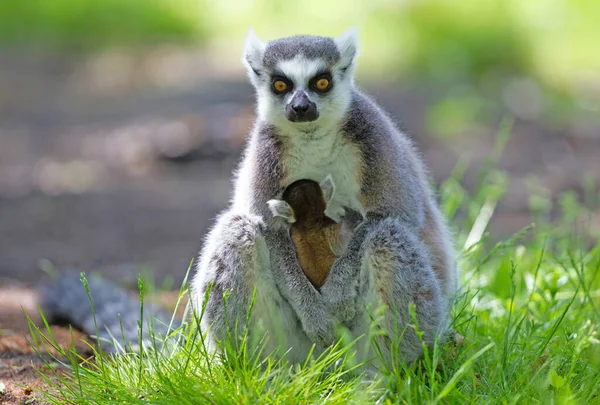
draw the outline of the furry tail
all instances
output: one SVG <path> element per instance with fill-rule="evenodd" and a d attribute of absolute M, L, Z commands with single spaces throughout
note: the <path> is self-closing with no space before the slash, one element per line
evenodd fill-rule
<path fill-rule="evenodd" d="M 93 277 L 88 278 L 89 295 L 78 275 L 72 274 L 62 274 L 49 282 L 42 284 L 38 289 L 40 300 L 40 308 L 49 322 L 56 323 L 69 324 L 98 339 L 101 347 L 104 351 L 113 353 L 137 348 L 140 344 L 145 346 L 155 343 L 160 346 L 163 338 L 169 331 L 169 327 L 172 317 L 166 313 L 151 305 L 144 305 L 144 321 L 140 340 L 139 326 L 140 314 L 140 302 L 129 295 L 126 291 L 107 281 Z M 170 328 L 175 328 L 179 326 L 179 321 L 174 321 Z M 90 304 L 90 296 L 93 307 Z"/>

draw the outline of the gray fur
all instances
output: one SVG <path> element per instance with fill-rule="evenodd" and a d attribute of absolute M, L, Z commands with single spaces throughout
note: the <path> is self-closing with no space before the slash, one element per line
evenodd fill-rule
<path fill-rule="evenodd" d="M 269 42 L 266 47 L 263 57 L 263 66 L 270 70 L 274 69 L 279 61 L 292 59 L 300 53 L 309 59 L 321 59 L 325 61 L 328 66 L 335 65 L 340 59 L 340 53 L 335 42 L 332 38 L 317 36 L 303 35 L 277 39 Z"/>
<path fill-rule="evenodd" d="M 212 327 L 211 338 L 223 339 L 222 292 L 231 287 L 236 297 L 231 312 L 241 316 L 247 309 L 250 291 L 257 287 L 274 302 L 284 326 L 275 321 L 267 332 L 274 335 L 293 324 L 294 340 L 286 343 L 295 352 L 294 359 L 303 359 L 311 342 L 321 349 L 335 342 L 335 326 L 341 322 L 357 337 L 368 332 L 363 304 L 391 301 L 397 305 L 386 312 L 385 321 L 392 342 L 399 337 L 390 327 L 396 321 L 402 330 L 409 322 L 407 307 L 413 301 L 427 344 L 447 326 L 448 304 L 455 290 L 456 271 L 449 234 L 428 184 L 426 171 L 422 160 L 410 141 L 378 106 L 354 87 L 351 71 L 341 62 L 353 64 L 357 49 L 353 35 L 344 35 L 336 40 L 305 36 L 282 39 L 263 44 L 255 37 L 245 53 L 254 57 L 245 61 L 258 96 L 258 117 L 235 180 L 232 205 L 218 219 L 205 244 L 192 285 L 192 298 L 196 311 L 200 311 L 207 282 L 215 282 L 216 294 L 209 296 L 203 328 Z M 333 203 L 342 208 L 360 209 L 366 219 L 354 233 L 346 250 L 335 263 L 321 291 L 315 289 L 300 268 L 291 239 L 285 230 L 270 226 L 271 217 L 267 202 L 280 197 L 283 190 L 295 180 L 303 178 L 320 181 L 334 170 L 336 189 Z M 313 123 L 287 123 L 281 110 L 285 105 L 269 92 L 269 82 L 257 79 L 256 72 L 267 72 L 282 66 L 288 68 L 299 53 L 309 60 L 320 59 L 333 70 L 334 90 L 325 98 L 319 99 L 321 116 Z M 410 332 L 400 343 L 399 356 L 410 361 L 419 356 L 422 350 Z M 298 86 L 305 84 L 301 69 L 293 73 Z M 232 222 L 234 217 L 249 221 L 244 230 Z M 240 246 L 240 240 L 251 240 L 246 236 L 251 234 L 254 241 Z M 386 358 L 390 359 L 395 350 L 388 346 Z M 264 50 L 262 65 L 256 65 L 257 58 Z M 255 274 L 273 281 L 265 284 Z M 358 200 L 361 207 L 352 206 Z M 255 225 L 264 222 L 266 227 Z"/>
<path fill-rule="evenodd" d="M 305 358 L 311 344 L 289 300 L 284 297 L 278 288 L 271 267 L 276 261 L 270 259 L 267 245 L 276 246 L 277 242 L 273 240 L 266 242 L 265 227 L 259 217 L 251 214 L 237 214 L 226 212 L 218 217 L 215 226 L 208 236 L 198 264 L 198 272 L 192 284 L 191 302 L 197 314 L 201 315 L 201 328 L 208 333 L 208 347 L 214 350 L 218 347 L 217 342 L 230 342 L 230 337 L 236 343 L 236 336 L 240 336 L 245 330 L 246 320 L 253 295 L 256 291 L 256 296 L 250 320 L 251 324 L 249 331 L 250 341 L 259 341 L 263 336 L 263 332 L 268 332 L 269 343 L 267 347 L 267 354 L 280 347 L 292 362 L 300 362 Z M 210 282 L 212 289 L 205 307 L 201 305 Z M 279 234 L 268 233 L 272 237 L 285 239 L 290 238 L 286 232 Z M 232 292 L 224 302 L 224 293 L 228 290 Z"/>
<path fill-rule="evenodd" d="M 92 309 L 88 295 L 78 274 L 65 273 L 48 282 L 41 284 L 38 290 L 40 298 L 40 307 L 50 323 L 59 322 L 66 322 L 90 335 L 97 337 L 102 349 L 107 352 L 116 352 L 140 345 L 138 322 L 140 318 L 140 300 L 132 297 L 124 290 L 111 283 L 96 277 L 88 277 L 88 283 L 89 293 L 92 300 L 94 311 Z M 145 320 L 142 331 L 142 345 L 156 343 L 159 347 L 169 329 L 171 316 L 152 305 L 144 305 Z M 179 326 L 179 321 L 174 320 L 171 330 Z M 148 331 L 153 330 L 153 335 Z"/>
<path fill-rule="evenodd" d="M 409 312 L 409 305 L 414 304 L 419 330 L 423 332 L 422 341 L 428 345 L 433 344 L 438 335 L 444 332 L 448 325 L 447 306 L 429 260 L 427 249 L 418 239 L 411 228 L 394 218 L 387 218 L 374 224 L 368 232 L 360 248 L 361 263 L 360 272 L 356 289 L 357 297 L 354 301 L 346 297 L 349 306 L 355 301 L 359 311 L 347 324 L 356 337 L 368 330 L 373 316 L 371 312 L 384 305 L 388 308 L 379 326 L 387 331 L 388 340 L 379 336 L 378 343 L 384 348 L 382 361 L 386 364 L 400 360 L 413 361 L 421 354 L 422 346 L 413 326 L 413 320 Z M 375 357 L 375 353 L 367 346 L 364 360 Z"/>

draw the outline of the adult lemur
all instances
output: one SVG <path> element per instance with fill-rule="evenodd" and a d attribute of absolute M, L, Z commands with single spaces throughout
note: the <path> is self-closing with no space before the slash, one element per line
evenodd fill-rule
<path fill-rule="evenodd" d="M 455 291 L 456 269 L 449 234 L 429 187 L 423 162 L 410 141 L 378 106 L 354 87 L 353 77 L 357 47 L 354 32 L 349 32 L 336 39 L 313 36 L 296 36 L 263 43 L 251 32 L 248 37 L 243 60 L 258 97 L 257 119 L 235 179 L 232 205 L 218 217 L 205 242 L 191 286 L 191 301 L 197 314 L 202 314 L 201 327 L 207 332 L 209 345 L 216 348 L 216 341 L 241 331 L 256 290 L 249 327 L 250 334 L 266 331 L 273 348 L 280 346 L 292 362 L 304 361 L 314 343 L 319 351 L 335 342 L 337 324 L 344 325 L 356 339 L 368 333 L 371 322 L 369 308 L 386 305 L 381 325 L 388 335 L 380 338 L 382 353 L 388 358 L 397 355 L 411 362 L 421 354 L 421 343 L 410 324 L 409 305 L 414 303 L 419 327 L 427 344 L 447 327 L 449 301 Z M 361 225 L 354 230 L 343 253 L 335 261 L 323 285 L 317 289 L 302 272 L 288 229 L 274 225 L 268 201 L 281 198 L 285 188 L 301 178 L 320 182 L 330 174 L 337 187 L 327 205 L 326 216 L 337 222 L 345 221 L 345 212 L 359 212 L 363 216 Z M 48 315 L 70 319 L 89 333 L 94 333 L 94 324 L 86 293 L 73 279 L 62 279 L 42 291 L 42 306 Z M 108 327 L 118 339 L 119 319 L 116 315 L 129 316 L 125 333 L 135 337 L 135 318 L 124 294 L 116 295 L 106 285 L 90 284 L 100 330 Z M 204 307 L 205 291 L 210 284 L 212 291 Z"/>
<path fill-rule="evenodd" d="M 369 333 L 370 316 L 365 308 L 383 304 L 387 306 L 381 326 L 387 331 L 387 339 L 382 339 L 385 357 L 390 357 L 394 342 L 399 342 L 399 355 L 410 361 L 421 354 L 421 344 L 410 325 L 409 304 L 414 302 L 419 328 L 428 344 L 447 326 L 448 302 L 455 290 L 456 270 L 449 234 L 429 187 L 423 162 L 410 141 L 375 103 L 356 89 L 353 78 L 357 50 L 356 35 L 350 31 L 336 39 L 314 36 L 296 36 L 263 43 L 251 31 L 246 42 L 243 60 L 258 97 L 257 119 L 235 178 L 231 206 L 218 217 L 205 242 L 191 287 L 191 299 L 198 313 L 203 313 L 202 328 L 207 331 L 210 344 L 237 333 L 244 322 L 255 290 L 256 294 L 248 331 L 266 331 L 271 341 L 287 350 L 290 361 L 304 361 L 313 343 L 320 350 L 335 342 L 337 324 L 345 325 L 355 338 Z M 365 221 L 354 232 L 344 253 L 335 261 L 323 286 L 317 290 L 302 272 L 291 239 L 285 230 L 273 225 L 267 201 L 280 197 L 286 187 L 300 178 L 320 182 L 330 173 L 336 185 L 336 192 L 326 215 L 340 223 L 344 217 L 345 207 L 362 212 Z M 213 290 L 203 308 L 205 292 L 210 284 Z M 231 291 L 225 301 L 223 293 Z"/>

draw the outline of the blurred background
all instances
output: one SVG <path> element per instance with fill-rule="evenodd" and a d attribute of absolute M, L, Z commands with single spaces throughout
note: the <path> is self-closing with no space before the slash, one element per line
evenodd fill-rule
<path fill-rule="evenodd" d="M 360 26 L 361 46 L 357 75 L 360 87 L 372 94 L 399 122 L 421 148 L 437 184 L 454 175 L 462 178 L 451 186 L 467 192 L 477 185 L 477 169 L 496 160 L 500 170 L 493 180 L 504 200 L 496 207 L 490 229 L 494 239 L 504 238 L 532 221 L 532 211 L 554 216 L 555 207 L 598 199 L 596 188 L 600 175 L 600 2 L 593 0 L 424 0 L 349 2 L 322 0 L 283 2 L 272 0 L 5 0 L 0 2 L 0 283 L 36 284 L 40 276 L 40 264 L 46 259 L 60 267 L 100 271 L 110 278 L 135 280 L 139 271 L 148 271 L 167 284 L 181 281 L 215 214 L 225 207 L 231 188 L 230 179 L 253 118 L 254 98 L 240 61 L 246 31 L 251 26 L 263 40 L 301 33 L 336 36 L 351 26 Z M 599 213 L 589 218 L 600 228 Z M 497 135 L 502 126 L 510 136 Z"/>

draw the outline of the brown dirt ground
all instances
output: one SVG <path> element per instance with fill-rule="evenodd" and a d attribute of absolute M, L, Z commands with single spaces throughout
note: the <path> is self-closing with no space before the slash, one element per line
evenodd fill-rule
<path fill-rule="evenodd" d="M 60 362 L 65 361 L 54 348 L 44 344 L 35 345 L 31 338 L 26 313 L 37 326 L 48 336 L 37 310 L 37 299 L 34 291 L 25 287 L 8 286 L 0 288 L 0 388 L 4 383 L 4 389 L 0 391 L 0 404 L 47 404 L 43 392 L 52 391 L 54 384 L 58 383 L 58 377 L 66 377 L 69 368 Z M 74 347 L 77 353 L 84 359 L 92 358 L 92 351 L 88 345 L 94 341 L 79 331 L 52 325 L 50 331 L 55 340 L 63 350 Z M 150 299 L 168 310 L 174 309 L 178 295 L 177 291 L 160 293 Z M 178 315 L 182 315 L 186 303 L 184 299 L 178 308 Z M 41 343 L 40 336 L 36 335 Z"/>
<path fill-rule="evenodd" d="M 26 312 L 37 325 L 41 324 L 39 315 L 37 315 L 35 295 L 31 290 L 12 286 L 0 289 L 0 382 L 5 386 L 0 395 L 0 403 L 4 404 L 45 403 L 41 390 L 51 389 L 51 383 L 43 378 L 41 372 L 53 382 L 57 380 L 55 372 L 60 376 L 67 369 L 51 356 L 58 354 L 52 349 L 46 350 L 42 347 L 43 358 L 38 354 L 29 334 Z M 89 349 L 83 342 L 84 335 L 76 331 L 70 332 L 67 328 L 52 326 L 51 333 L 63 348 L 71 347 L 74 342 L 79 353 L 83 355 L 89 354 Z"/>

